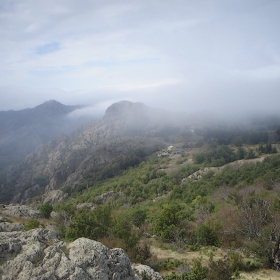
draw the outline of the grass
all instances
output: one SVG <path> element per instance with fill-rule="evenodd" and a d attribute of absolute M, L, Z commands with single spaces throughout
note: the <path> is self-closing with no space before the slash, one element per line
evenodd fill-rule
<path fill-rule="evenodd" d="M 275 270 L 269 269 L 261 269 L 248 273 L 243 273 L 242 271 L 241 276 L 242 278 L 240 279 L 247 280 L 276 280 L 280 279 L 280 272 Z"/>
<path fill-rule="evenodd" d="M 180 253 L 170 249 L 166 249 L 158 247 L 159 243 L 158 245 L 155 240 L 151 246 L 151 250 L 152 254 L 156 256 L 158 260 L 174 259 L 185 262 L 191 267 L 194 259 L 200 259 L 203 266 L 207 266 L 210 260 L 216 261 L 224 258 L 228 251 L 227 249 L 218 248 L 209 246 L 201 247 L 199 251 L 190 251 L 180 252 Z M 240 272 L 241 278 L 239 279 L 248 280 L 273 280 L 280 279 L 280 272 L 270 269 L 258 269 L 251 272 Z M 168 271 L 164 270 L 159 272 L 163 276 L 171 273 L 172 270 Z M 244 262 L 249 260 L 254 262 L 255 260 L 244 257 Z"/>

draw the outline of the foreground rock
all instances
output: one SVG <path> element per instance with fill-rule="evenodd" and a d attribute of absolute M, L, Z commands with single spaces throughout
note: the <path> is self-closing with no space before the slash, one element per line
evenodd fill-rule
<path fill-rule="evenodd" d="M 24 226 L 23 224 L 19 223 L 2 222 L 0 222 L 0 232 L 6 232 L 19 231 L 23 230 Z"/>
<path fill-rule="evenodd" d="M 26 232 L 0 232 L 0 279 L 5 280 L 19 279 L 18 280 L 34 279 L 46 280 L 59 279 L 84 280 L 92 279 L 117 280 L 140 280 L 144 274 L 153 280 L 158 280 L 162 279 L 158 273 L 154 272 L 151 268 L 144 266 L 137 266 L 133 268 L 127 255 L 122 249 L 109 249 L 99 242 L 84 238 L 80 238 L 66 246 L 66 244 L 58 239 L 57 232 L 43 229 L 36 229 Z"/>
<path fill-rule="evenodd" d="M 39 211 L 35 210 L 31 207 L 26 205 L 12 204 L 6 205 L 0 204 L 0 211 L 1 215 L 6 216 L 20 217 L 27 218 L 40 218 L 42 217 Z"/>

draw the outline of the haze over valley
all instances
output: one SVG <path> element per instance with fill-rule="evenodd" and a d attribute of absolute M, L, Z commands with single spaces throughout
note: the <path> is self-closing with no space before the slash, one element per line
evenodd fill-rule
<path fill-rule="evenodd" d="M 37 279 L 172 280 L 210 280 L 255 279 L 270 280 L 279 279 L 280 263 L 280 41 L 278 29 L 280 22 L 280 2 L 276 0 L 235 1 L 225 0 L 126 1 L 68 0 L 55 1 L 9 0 L 0 2 L 0 279 Z"/>
<path fill-rule="evenodd" d="M 250 251 L 251 242 L 257 242 L 262 248 L 266 244 L 263 251 L 260 247 L 256 257 L 250 259 L 251 266 L 242 262 L 235 264 L 245 277 L 248 270 L 254 270 L 255 276 L 277 261 L 278 211 L 278 190 L 280 185 L 279 166 L 280 117 L 276 115 L 266 115 L 228 122 L 213 116 L 171 112 L 128 101 L 121 101 L 108 106 L 103 118 L 75 115 L 75 111 L 85 108 L 80 106 L 67 106 L 53 100 L 32 108 L 18 111 L 2 111 L 0 143 L 1 159 L 0 193 L 2 220 L 2 231 L 21 231 L 47 225 L 56 230 L 63 241 L 91 242 L 78 239 L 82 237 L 100 241 L 109 247 L 119 246 L 129 252 L 131 260 L 147 264 L 161 273 L 169 253 L 160 251 L 162 242 L 176 252 L 181 248 L 183 255 L 196 246 L 213 246 L 226 251 L 229 243 L 236 239 L 227 235 L 237 235 L 236 255 L 239 249 Z M 179 265 L 191 265 L 191 271 L 180 273 L 176 277 L 195 275 L 195 257 L 183 261 L 176 256 L 170 269 L 175 269 Z M 208 260 L 205 252 L 204 277 L 217 273 L 216 262 Z M 30 268 L 22 270 L 22 274 L 44 275 L 45 270 L 36 270 L 33 263 Z M 223 258 L 244 257 L 220 252 L 215 252 L 219 265 Z M 273 230 L 274 238 L 267 244 L 268 233 L 261 233 L 263 229 Z M 223 216 L 225 209 L 229 209 L 238 216 Z M 26 258 L 30 253 L 24 249 L 16 253 Z M 248 213 L 262 209 L 258 218 Z M 227 273 L 229 277 L 235 273 L 234 268 L 228 267 Z M 155 277 L 162 277 L 153 271 L 143 270 Z M 129 277 L 142 274 L 131 270 Z M 173 219 L 165 219 L 165 215 L 175 215 Z M 9 240 L 9 236 L 3 232 L 3 240 Z M 58 243 L 55 250 L 67 245 Z M 12 275 L 20 276 L 16 270 L 11 270 Z M 47 251 L 37 251 L 44 257 Z M 39 243 L 44 245 L 47 235 Z M 253 209 L 247 208 L 251 200 Z M 33 234 L 50 234 L 36 231 Z M 93 275 L 88 267 L 86 274 Z M 60 275 L 55 269 L 52 275 Z M 9 264 L 3 260 L 4 268 Z M 199 229 L 208 230 L 201 234 Z M 158 254 L 166 256 L 158 259 Z M 164 279 L 173 279 L 171 275 Z M 17 265 L 15 257 L 12 262 Z M 68 265 L 63 261 L 62 266 Z M 251 241 L 247 244 L 249 236 Z"/>

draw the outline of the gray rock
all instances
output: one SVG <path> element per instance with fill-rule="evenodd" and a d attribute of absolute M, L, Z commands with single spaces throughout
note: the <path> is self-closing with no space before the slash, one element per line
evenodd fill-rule
<path fill-rule="evenodd" d="M 53 205 L 63 200 L 68 197 L 68 194 L 63 192 L 64 191 L 58 190 L 52 190 L 47 192 L 46 192 L 44 196 L 44 200 L 43 203 L 48 203 Z"/>
<path fill-rule="evenodd" d="M 115 194 L 117 193 L 114 191 L 110 191 L 108 192 L 107 192 L 95 197 L 95 199 L 98 203 L 103 204 L 107 199 L 111 197 Z"/>
<path fill-rule="evenodd" d="M 80 238 L 66 246 L 66 244 L 58 239 L 57 232 L 43 229 L 35 229 L 25 232 L 0 232 L 0 279 L 5 280 L 11 280 L 15 279 L 22 280 L 30 279 L 35 280 L 66 279 L 77 280 L 102 279 L 107 280 L 111 279 L 124 280 L 138 280 L 142 279 L 141 274 L 144 270 L 153 280 L 163 279 L 150 268 L 146 266 L 132 268 L 129 258 L 123 250 L 119 248 L 110 250 L 99 242 L 84 238 Z"/>
<path fill-rule="evenodd" d="M 0 224 L 0 232 L 6 232 L 19 231 L 23 230 L 24 226 L 23 224 L 18 223 L 2 222 Z"/>
<path fill-rule="evenodd" d="M 6 217 L 0 216 L 0 223 L 5 222 L 9 221 L 8 220 Z M 1 210 L 0 209 L 0 211 L 1 211 Z"/>
<path fill-rule="evenodd" d="M 81 203 L 77 204 L 76 209 L 87 208 L 91 210 L 94 210 L 96 208 L 96 204 L 95 204 L 91 202 L 89 203 Z"/>
<path fill-rule="evenodd" d="M 31 207 L 26 205 L 12 204 L 8 204 L 10 205 L 5 205 L 4 207 L 0 208 L 0 212 L 3 216 L 4 215 L 16 217 L 33 218 L 40 218 L 42 217 L 39 211 L 37 210 L 35 210 Z"/>
<path fill-rule="evenodd" d="M 153 269 L 148 266 L 144 265 L 137 265 L 133 267 L 135 274 L 136 274 L 142 279 L 141 275 L 145 274 L 148 277 L 152 280 L 162 280 L 162 278 L 159 273 L 155 272 Z"/>

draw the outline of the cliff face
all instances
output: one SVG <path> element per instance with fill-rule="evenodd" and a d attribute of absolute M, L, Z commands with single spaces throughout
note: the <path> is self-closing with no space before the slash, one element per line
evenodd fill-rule
<path fill-rule="evenodd" d="M 151 268 L 144 266 L 132 266 L 128 257 L 122 249 L 118 248 L 110 250 L 102 244 L 93 240 L 84 238 L 80 238 L 69 244 L 59 240 L 56 232 L 51 230 L 37 229 L 24 232 L 19 231 L 5 232 L 0 232 L 0 279 L 15 279 L 19 280 L 34 279 L 46 280 L 55 279 L 88 280 L 92 279 L 117 280 L 138 280 L 142 279 L 143 272 L 153 280 L 158 280 L 162 279 L 158 273 L 154 272 Z"/>

